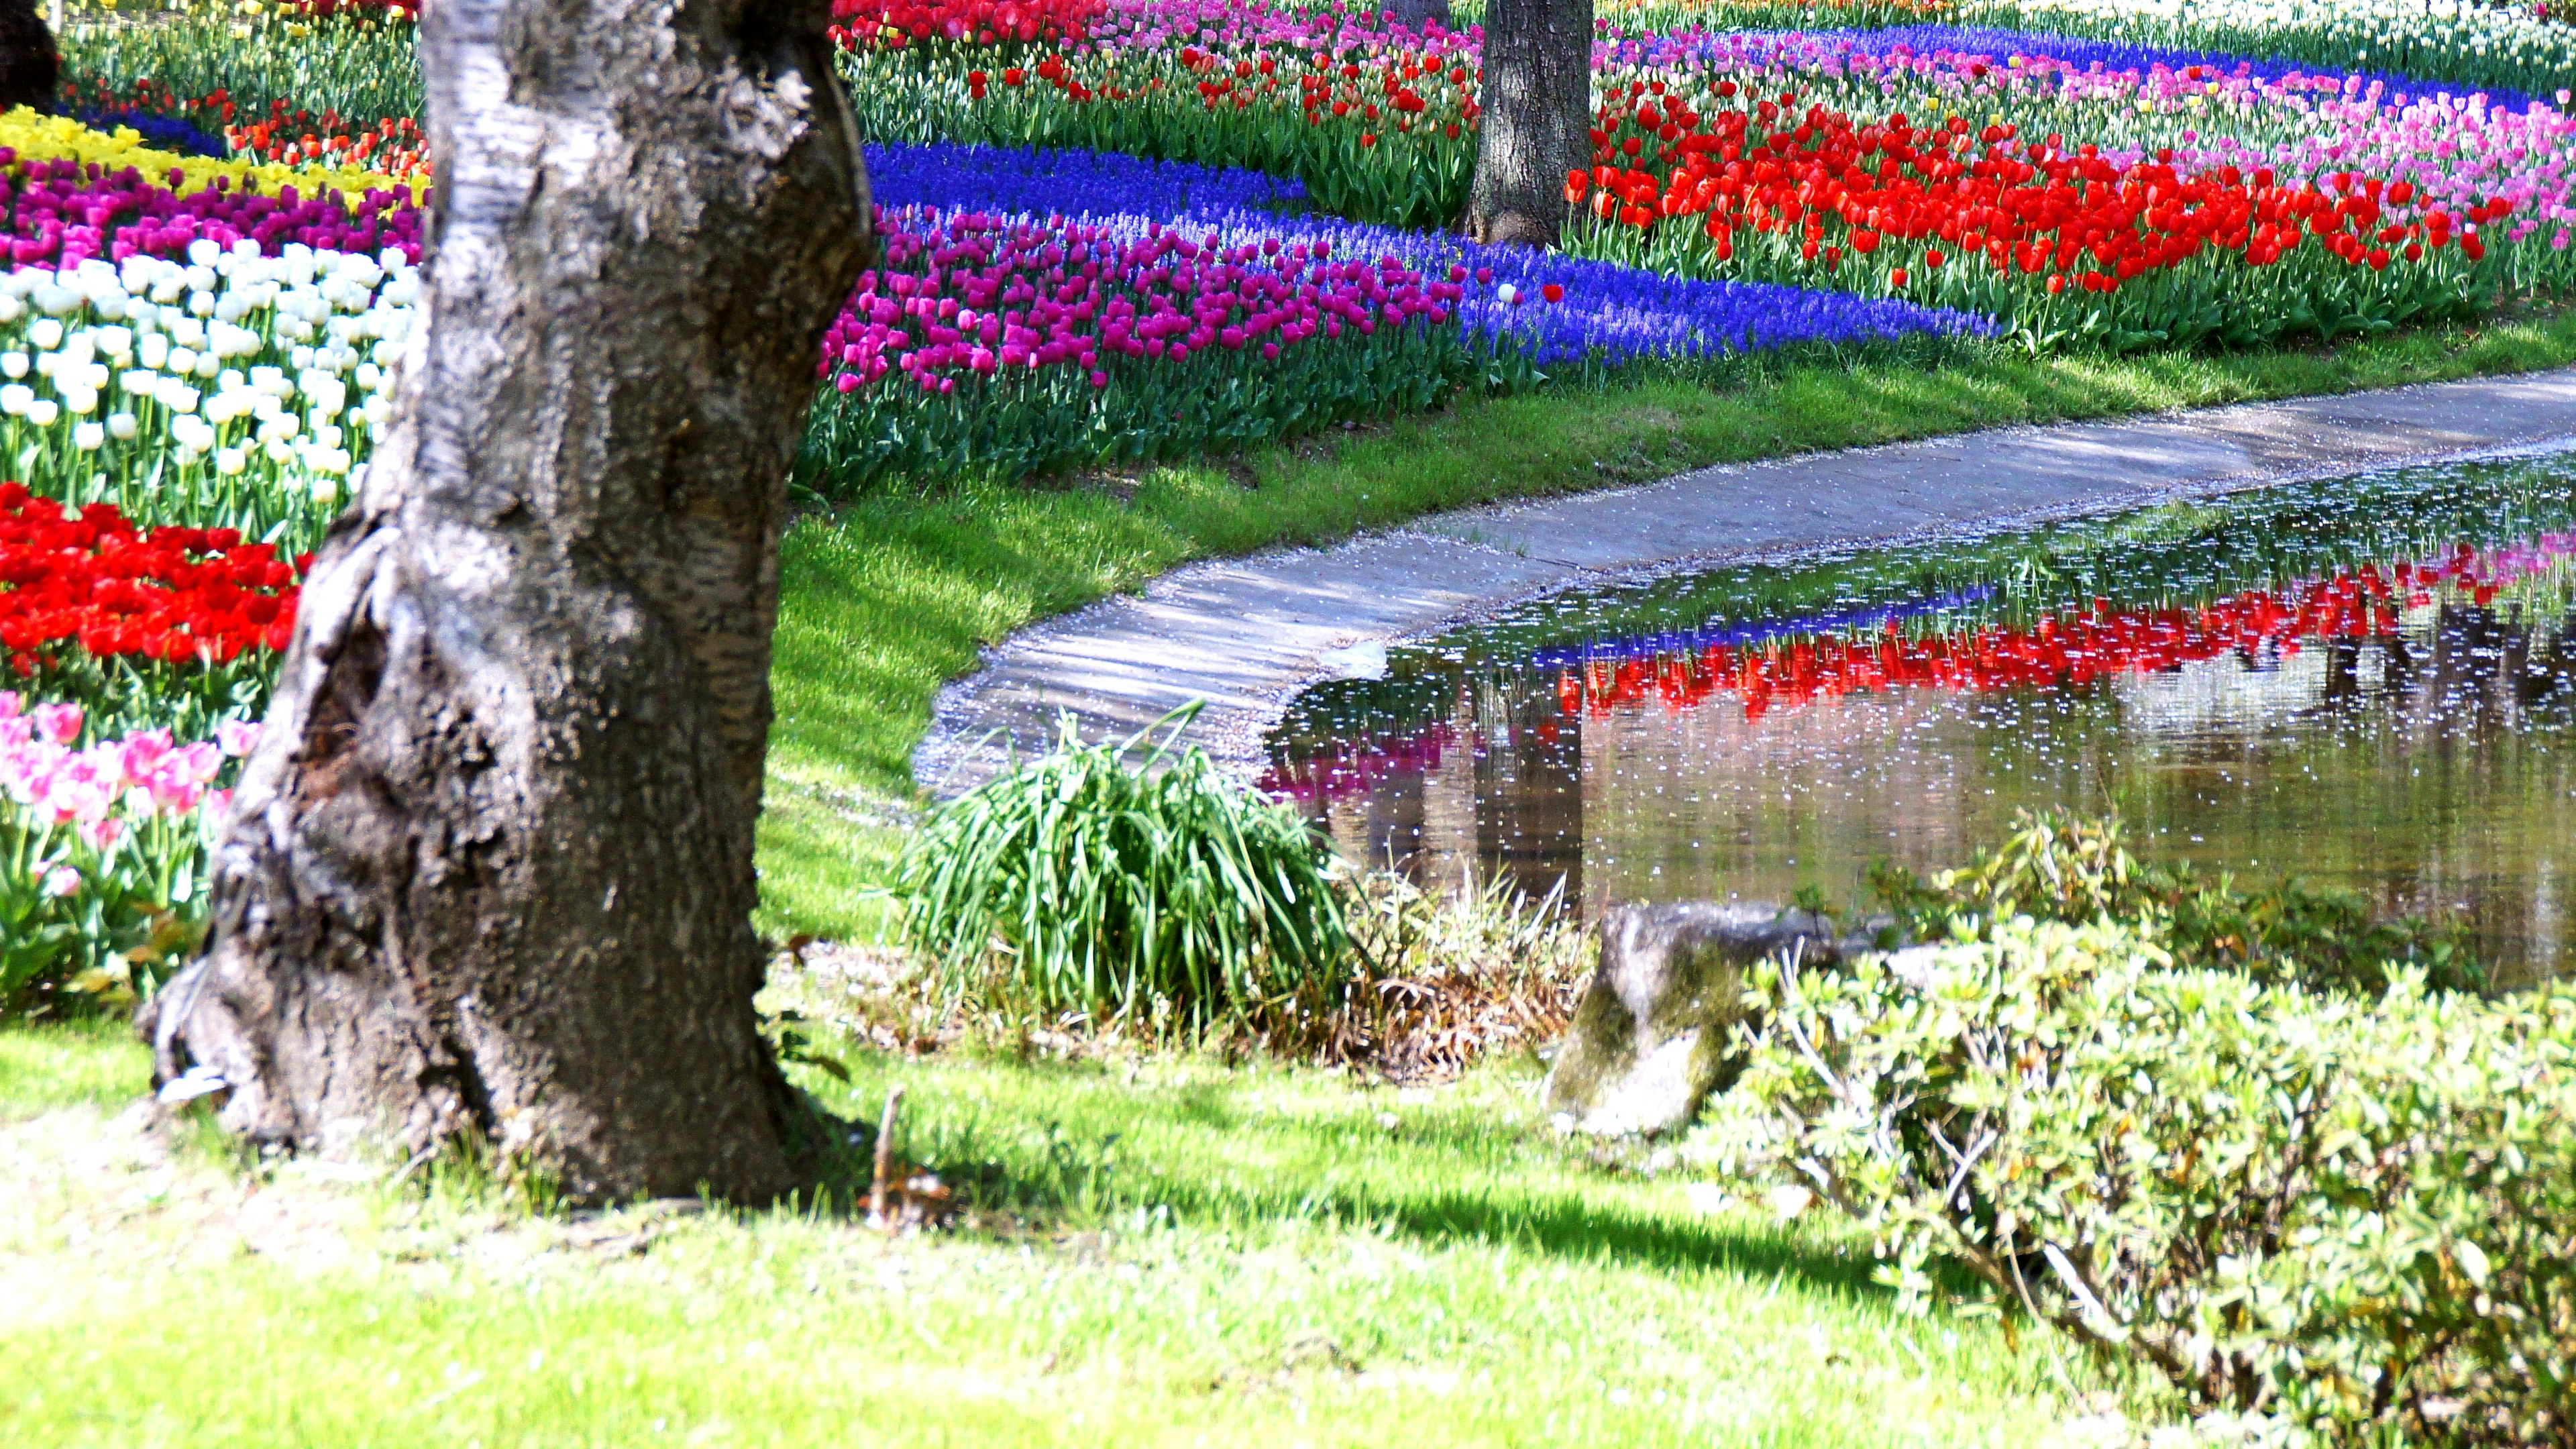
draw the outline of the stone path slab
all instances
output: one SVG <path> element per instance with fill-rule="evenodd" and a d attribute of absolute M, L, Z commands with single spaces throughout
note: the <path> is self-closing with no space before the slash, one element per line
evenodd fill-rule
<path fill-rule="evenodd" d="M 983 668 L 943 688 L 914 761 L 916 778 L 939 796 L 960 793 L 1051 742 L 1068 711 L 1085 739 L 1131 734 L 1193 699 L 1206 702 L 1189 735 L 1229 767 L 1248 774 L 1263 768 L 1261 737 L 1298 692 L 1319 680 L 1382 670 L 1384 647 L 1546 592 L 1752 557 L 1867 544 L 2033 522 L 2307 477 L 2576 445 L 2576 368 L 2531 375 L 2174 413 L 2130 421 L 2010 429 L 1695 471 L 1653 485 L 1447 513 L 1322 550 L 1282 550 L 1182 567 L 1144 589 L 1027 629 L 985 652 Z"/>

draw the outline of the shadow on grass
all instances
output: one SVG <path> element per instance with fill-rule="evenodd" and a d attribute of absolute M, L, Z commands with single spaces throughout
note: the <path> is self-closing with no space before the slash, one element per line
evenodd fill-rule
<path fill-rule="evenodd" d="M 1483 1246 L 1601 1266 L 1788 1278 L 1844 1298 L 1880 1297 L 1866 1256 L 1837 1254 L 1829 1246 L 1638 1201 L 1648 1188 L 1595 1165 L 1548 1133 L 1457 1110 L 1414 1114 L 1392 1133 L 1376 1123 L 1375 1104 L 1360 1096 L 1302 1110 L 1255 1110 L 1236 1084 L 1198 1082 L 1156 1087 L 1122 1084 L 1089 1064 L 981 1064 L 970 1069 L 1032 1088 L 1025 1098 L 987 1078 L 968 1102 L 945 1090 L 952 1073 L 878 1058 L 860 1068 L 856 1100 L 881 1099 L 884 1081 L 899 1072 L 913 1091 L 903 1146 L 938 1169 L 971 1205 L 1056 1226 L 1114 1225 L 1127 1214 L 1161 1208 L 1198 1225 L 1237 1229 L 1316 1224 L 1389 1233 L 1432 1247 Z M 865 1163 L 847 1153 L 834 1196 L 865 1198 Z"/>

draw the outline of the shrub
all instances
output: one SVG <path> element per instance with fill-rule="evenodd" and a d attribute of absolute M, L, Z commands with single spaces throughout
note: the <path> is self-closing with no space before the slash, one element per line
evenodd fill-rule
<path fill-rule="evenodd" d="M 1077 1016 L 1095 1026 L 1134 1025 L 1156 1033 L 1198 1035 L 1224 1026 L 1262 1030 L 1321 1012 L 1348 982 L 1353 954 L 1328 846 L 1293 810 L 1263 800 L 1225 778 L 1201 750 L 1144 745 L 1146 732 L 1119 744 L 1082 745 L 1068 726 L 1059 749 L 931 812 L 897 864 L 896 886 L 905 941 L 937 964 L 952 998 L 1013 1016 Z"/>
<path fill-rule="evenodd" d="M 1980 1287 L 1974 1309 L 2036 1316 L 2100 1354 L 2153 1368 L 2200 1410 L 2269 1417 L 2282 1430 L 2344 1443 L 2566 1444 L 2576 1433 L 2576 988 L 2496 1000 L 2427 991 L 2419 972 L 2398 973 L 2380 999 L 2176 966 L 2152 928 L 2022 920 L 1995 925 L 1983 938 L 1822 974 L 1777 961 L 1757 969 L 1752 988 L 1769 1009 L 1746 1035 L 1747 1069 L 1693 1143 L 1702 1160 L 1766 1183 L 1784 1208 L 1820 1193 L 1874 1234 L 1886 1280 L 1916 1309 L 1935 1293 L 1934 1260 L 1964 1266 Z"/>
<path fill-rule="evenodd" d="M 2001 845 L 1978 853 L 1967 866 L 1924 878 L 1885 863 L 1872 872 L 1872 887 L 1906 933 L 1920 939 L 1973 939 L 2016 916 L 2078 924 L 2097 920 L 2158 925 L 2160 941 L 2182 965 L 2241 969 L 2261 978 L 2378 991 L 2395 969 L 2418 968 L 2437 989 L 2474 989 L 2484 983 L 2483 967 L 2464 950 L 2458 927 L 2412 919 L 2375 920 L 2367 902 L 2355 893 L 2315 887 L 2293 878 L 2256 890 L 2241 889 L 2229 875 L 2206 881 L 2187 864 L 2145 863 L 2128 854 L 2117 818 L 2085 819 L 2064 811 L 2021 811 Z"/>

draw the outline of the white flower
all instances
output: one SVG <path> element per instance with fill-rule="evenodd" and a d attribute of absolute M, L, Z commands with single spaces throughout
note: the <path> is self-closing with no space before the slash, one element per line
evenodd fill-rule
<path fill-rule="evenodd" d="M 58 346 L 64 336 L 64 330 L 60 322 L 50 317 L 39 319 L 28 328 L 29 340 L 40 349 L 50 350 Z"/>
<path fill-rule="evenodd" d="M 105 425 L 108 433 L 119 441 L 130 441 L 136 437 L 138 430 L 138 421 L 133 413 L 119 412 L 109 415 Z"/>
<path fill-rule="evenodd" d="M 243 449 L 237 447 L 219 448 L 215 451 L 216 469 L 219 474 L 228 477 L 240 474 L 246 466 L 247 458 Z"/>
<path fill-rule="evenodd" d="M 75 446 L 85 452 L 97 450 L 105 442 L 106 430 L 102 424 L 95 422 L 82 422 L 75 426 L 73 435 Z"/>
<path fill-rule="evenodd" d="M 137 359 L 144 368 L 158 369 L 171 360 L 172 352 L 170 340 L 160 333 L 150 333 L 143 336 L 137 344 Z"/>
<path fill-rule="evenodd" d="M 266 442 L 263 452 L 270 462 L 283 466 L 296 460 L 296 452 L 294 446 L 284 438 L 271 438 Z"/>
<path fill-rule="evenodd" d="M 314 478 L 311 485 L 311 495 L 316 504 L 326 506 L 334 504 L 339 497 L 340 481 L 326 472 Z"/>
<path fill-rule="evenodd" d="M 1517 300 L 1517 290 L 1512 284 L 1504 283 L 1496 288 L 1496 299 L 1508 306 Z"/>
<path fill-rule="evenodd" d="M 23 414 L 36 427 L 50 427 L 60 415 L 60 406 L 50 399 L 36 399 L 24 405 Z"/>
<path fill-rule="evenodd" d="M 100 401 L 98 392 L 82 383 L 68 383 L 61 388 L 63 404 L 72 413 L 85 416 L 96 411 Z"/>
<path fill-rule="evenodd" d="M 27 375 L 31 365 L 28 355 L 22 352 L 13 351 L 0 354 L 0 372 L 13 381 L 21 379 Z"/>
<path fill-rule="evenodd" d="M 184 374 L 194 371 L 198 360 L 198 354 L 189 347 L 182 345 L 169 350 L 165 357 L 170 372 Z"/>
<path fill-rule="evenodd" d="M 24 415 L 34 400 L 33 390 L 22 384 L 14 383 L 0 387 L 0 411 L 13 416 Z"/>
<path fill-rule="evenodd" d="M 197 267 L 210 267 L 222 254 L 222 247 L 210 238 L 198 238 L 190 243 L 187 252 L 188 260 Z"/>

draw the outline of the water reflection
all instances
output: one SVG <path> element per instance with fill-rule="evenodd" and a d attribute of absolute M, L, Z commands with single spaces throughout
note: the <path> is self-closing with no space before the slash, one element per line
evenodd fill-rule
<path fill-rule="evenodd" d="M 2563 468 L 2523 465 L 2321 485 L 1929 549 L 1717 574 L 1565 600 L 1392 658 L 1387 679 L 1310 691 L 1275 735 L 1269 789 L 1304 801 L 1347 851 L 1446 886 L 1498 870 L 1587 902 L 1726 896 L 1784 898 L 1804 885 L 1852 899 L 1874 857 L 1938 869 L 1999 836 L 2015 808 L 2044 802 L 2123 811 L 2143 849 L 2249 875 L 2295 874 L 2353 887 L 2392 913 L 2461 915 L 2508 974 L 2569 961 L 2564 878 L 2576 851 L 2576 512 Z"/>

